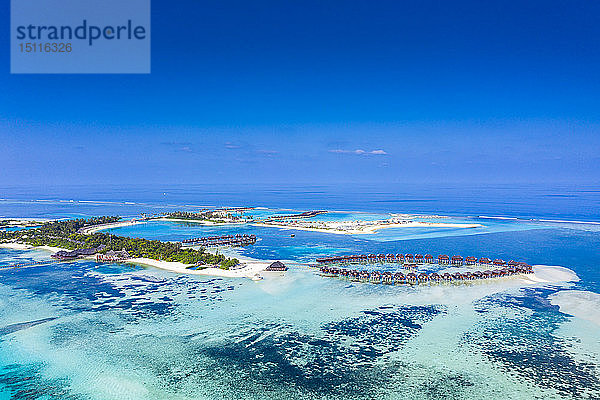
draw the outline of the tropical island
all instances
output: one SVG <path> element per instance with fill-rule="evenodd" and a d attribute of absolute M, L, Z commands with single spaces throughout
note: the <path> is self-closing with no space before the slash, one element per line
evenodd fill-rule
<path fill-rule="evenodd" d="M 442 219 L 447 217 L 435 215 L 390 214 L 390 218 L 375 220 L 316 220 L 312 218 L 327 213 L 336 213 L 329 211 L 321 210 L 307 211 L 291 214 L 281 215 L 277 214 L 259 218 L 249 214 L 244 215 L 244 211 L 250 210 L 254 208 L 237 208 L 221 209 L 206 209 L 196 212 L 177 211 L 165 213 L 152 219 L 159 219 L 186 222 L 195 222 L 208 225 L 231 224 L 249 224 L 257 226 L 286 229 L 312 231 L 339 234 L 373 234 L 382 229 L 393 228 L 429 228 L 433 227 L 452 228 L 478 228 L 484 225 L 477 223 L 469 223 L 431 222 L 422 219 Z"/>
<path fill-rule="evenodd" d="M 290 218 L 268 219 L 255 222 L 254 225 L 261 226 L 270 227 L 331 233 L 338 234 L 376 234 L 380 229 L 393 228 L 420 228 L 434 227 L 457 228 L 475 228 L 482 227 L 482 224 L 474 223 L 458 223 L 432 222 L 416 220 L 418 216 L 402 214 L 403 215 L 392 215 L 389 219 L 373 220 L 316 221 L 306 217 Z"/>
<path fill-rule="evenodd" d="M 244 216 L 244 211 L 250 210 L 254 208 L 219 208 L 217 209 L 205 209 L 198 212 L 175 211 L 162 214 L 159 219 L 178 221 L 189 221 L 219 224 L 242 223 L 251 221 L 255 218 L 251 215 Z"/>
<path fill-rule="evenodd" d="M 9 243 L 56 249 L 64 251 L 79 249 L 97 249 L 93 254 L 105 254 L 111 251 L 126 251 L 132 259 L 156 261 L 181 263 L 184 267 L 191 266 L 202 269 L 211 266 L 227 270 L 239 264 L 239 260 L 207 252 L 201 247 L 196 249 L 190 248 L 182 248 L 181 244 L 140 238 L 133 238 L 98 232 L 89 233 L 92 228 L 113 226 L 120 221 L 121 217 L 111 216 L 104 216 L 87 219 L 79 219 L 47 222 L 36 228 L 7 231 L 0 231 L 0 243 Z"/>

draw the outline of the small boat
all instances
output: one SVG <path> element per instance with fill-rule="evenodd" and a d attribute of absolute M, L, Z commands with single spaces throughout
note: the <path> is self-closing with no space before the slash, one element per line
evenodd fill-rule
<path fill-rule="evenodd" d="M 263 277 L 258 274 L 256 274 L 250 278 L 254 281 L 259 281 L 263 279 Z"/>
<path fill-rule="evenodd" d="M 295 238 L 295 234 L 294 234 L 289 235 L 293 238 L 294 236 Z"/>

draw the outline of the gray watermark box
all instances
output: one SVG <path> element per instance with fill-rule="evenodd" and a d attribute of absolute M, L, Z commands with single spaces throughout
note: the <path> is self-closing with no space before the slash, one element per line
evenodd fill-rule
<path fill-rule="evenodd" d="M 151 36 L 150 27 L 150 0 L 11 0 L 11 73 L 150 73 Z"/>

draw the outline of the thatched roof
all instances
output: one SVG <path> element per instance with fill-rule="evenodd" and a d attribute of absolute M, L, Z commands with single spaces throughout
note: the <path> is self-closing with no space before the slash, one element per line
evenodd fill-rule
<path fill-rule="evenodd" d="M 288 268 L 280 261 L 275 261 L 264 270 L 269 271 L 286 271 Z"/>

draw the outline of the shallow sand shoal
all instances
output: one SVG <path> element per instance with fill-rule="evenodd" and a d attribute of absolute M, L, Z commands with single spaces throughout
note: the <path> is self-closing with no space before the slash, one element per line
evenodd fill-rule
<path fill-rule="evenodd" d="M 572 290 L 562 290 L 550 296 L 550 303 L 559 307 L 560 312 L 574 316 L 594 323 L 600 326 L 600 294 L 588 291 Z"/>
<path fill-rule="evenodd" d="M 532 266 L 534 273 L 533 275 L 529 274 L 524 276 L 523 278 L 526 283 L 537 284 L 553 283 L 576 282 L 580 280 L 576 273 L 570 269 L 560 266 L 538 265 L 534 265 Z"/>

